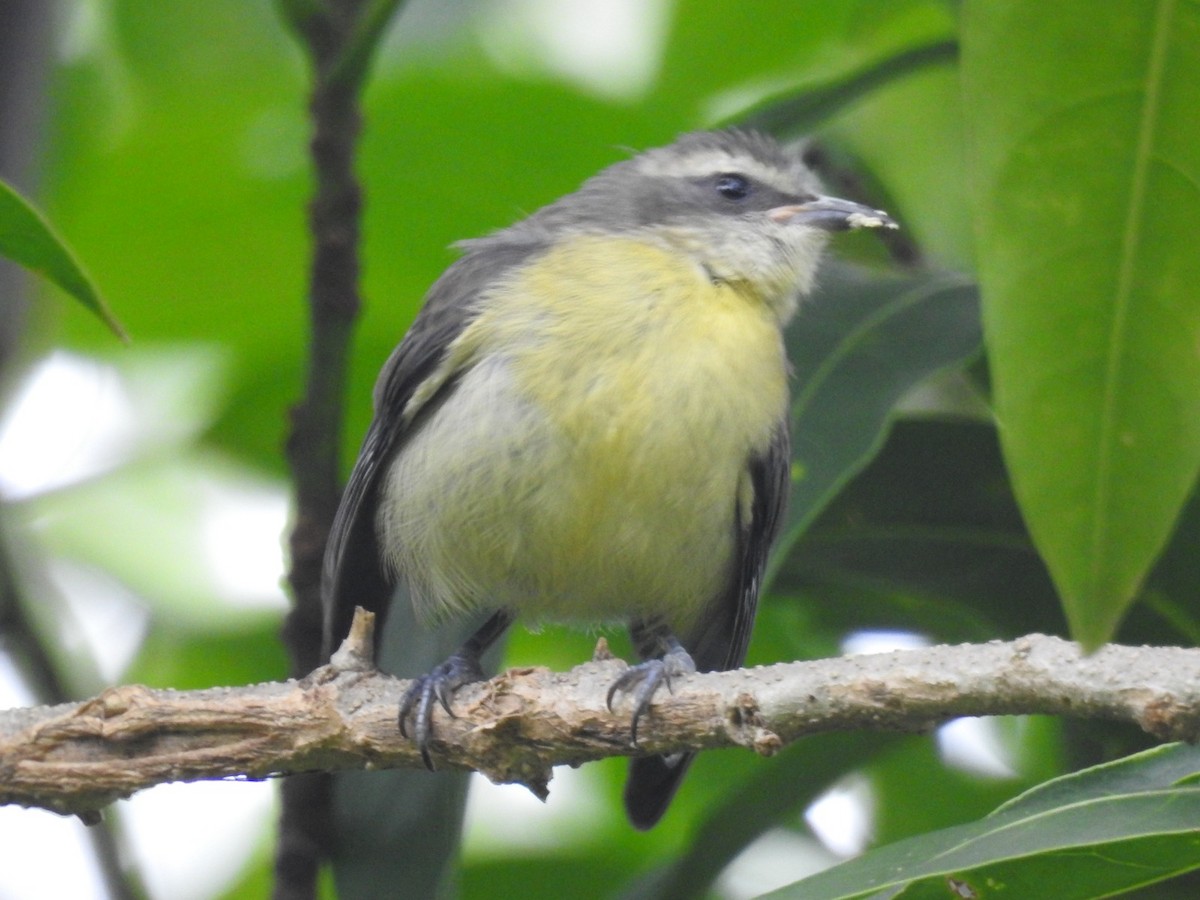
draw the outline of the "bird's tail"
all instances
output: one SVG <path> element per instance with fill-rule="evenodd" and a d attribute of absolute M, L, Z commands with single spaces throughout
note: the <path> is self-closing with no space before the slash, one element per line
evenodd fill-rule
<path fill-rule="evenodd" d="M 624 795 L 625 806 L 630 820 L 637 829 L 646 830 L 654 826 L 665 812 L 695 756 L 695 753 L 682 753 L 669 756 L 657 756 L 632 759 Z"/>

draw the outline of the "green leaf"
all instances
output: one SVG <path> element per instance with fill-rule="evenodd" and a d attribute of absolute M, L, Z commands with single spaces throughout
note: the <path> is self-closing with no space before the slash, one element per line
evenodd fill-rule
<path fill-rule="evenodd" d="M 833 499 L 779 563 L 771 591 L 805 605 L 804 633 L 844 632 L 866 628 L 917 630 L 938 642 L 976 641 L 1037 631 L 1065 635 L 1066 622 L 1051 579 L 1030 538 L 1006 477 L 995 428 L 990 423 L 963 419 L 903 417 L 892 425 L 885 443 L 868 466 Z M 1147 579 L 1142 602 L 1124 619 L 1118 637 L 1126 644 L 1199 644 L 1200 628 L 1194 601 L 1200 590 L 1200 562 L 1194 549 L 1200 544 L 1200 494 L 1194 494 L 1182 512 L 1170 542 Z M 797 648 L 785 657 L 797 659 L 804 650 Z M 762 627 L 756 630 L 756 643 L 764 639 Z"/>
<path fill-rule="evenodd" d="M 1060 761 L 1061 729 L 1059 721 L 1050 717 L 1014 717 L 984 719 L 1004 763 L 1011 764 L 1014 771 L 1003 775 L 994 770 L 989 774 L 966 770 L 959 764 L 950 761 L 942 734 L 912 741 L 881 757 L 863 773 L 871 789 L 871 833 L 878 846 L 941 829 L 954 827 L 977 820 L 1048 779 L 1062 776 L 1066 770 Z"/>
<path fill-rule="evenodd" d="M 655 104 L 671 110 L 682 100 L 691 106 L 701 97 L 706 108 L 731 111 L 790 86 L 829 84 L 905 50 L 944 40 L 953 35 L 954 17 L 941 3 L 924 0 L 895 0 L 873 5 L 869 12 L 843 0 L 760 0 L 753 4 L 731 4 L 725 0 L 683 0 L 673 5 L 672 25 L 665 44 L 660 78 L 655 88 Z M 729 40 L 730 34 L 753 35 L 753 40 Z"/>
<path fill-rule="evenodd" d="M 873 62 L 828 82 L 768 98 L 737 118 L 740 126 L 788 136 L 807 133 L 832 116 L 864 96 L 881 88 L 893 81 L 924 70 L 929 67 L 947 65 L 957 61 L 958 49 L 955 41 L 943 40 L 903 50 L 881 60 Z"/>
<path fill-rule="evenodd" d="M 1078 0 L 1049 4 L 1023 0 L 1008 3 L 968 2 L 963 12 L 962 73 L 974 174 L 973 195 L 985 326 L 1004 450 L 1018 498 L 1036 544 L 1048 563 L 1076 639 L 1093 648 L 1110 637 L 1161 549 L 1200 468 L 1200 254 L 1195 253 L 1195 223 L 1200 217 L 1200 118 L 1200 6 L 1165 0 L 1099 4 Z"/>
<path fill-rule="evenodd" d="M 979 421 L 901 418 L 892 426 L 885 443 L 866 468 L 834 498 L 780 563 L 772 588 L 775 593 L 812 597 L 813 614 L 821 626 L 846 631 L 865 628 L 891 628 L 920 631 L 938 642 L 980 641 L 1001 636 L 1015 637 L 1033 630 L 1061 634 L 1066 630 L 1050 579 L 1030 540 L 1008 486 L 993 425 Z"/>
<path fill-rule="evenodd" d="M 902 840 L 768 895 L 779 900 L 790 898 L 945 898 L 958 896 L 1027 898 L 1052 895 L 1063 900 L 1105 897 L 1200 867 L 1200 789 L 1191 783 L 1200 773 L 1200 748 L 1171 744 L 1048 782 L 1005 804 L 980 821 Z M 964 886 L 956 895 L 952 885 Z"/>
<path fill-rule="evenodd" d="M 851 477 L 863 467 L 883 441 L 894 403 L 910 388 L 933 373 L 969 358 L 979 349 L 980 335 L 975 286 L 959 275 L 926 273 L 913 277 L 871 277 L 842 265 L 823 269 L 820 292 L 800 313 L 787 335 L 789 356 L 795 369 L 793 408 L 793 482 L 788 523 L 780 548 L 788 547 L 835 493 Z"/>
<path fill-rule="evenodd" d="M 99 317 L 123 341 L 128 341 L 127 335 L 107 307 L 95 286 L 85 273 L 71 251 L 39 212 L 7 184 L 0 180 L 0 253 L 54 283 L 75 298 Z"/>

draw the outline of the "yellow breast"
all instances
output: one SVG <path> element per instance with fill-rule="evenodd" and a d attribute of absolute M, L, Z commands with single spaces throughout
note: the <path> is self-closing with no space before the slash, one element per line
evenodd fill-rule
<path fill-rule="evenodd" d="M 751 291 L 713 282 L 693 260 L 652 242 L 620 238 L 580 237 L 559 246 L 496 291 L 472 329 L 481 347 L 509 348 L 521 387 L 570 433 L 581 438 L 601 426 L 606 440 L 640 440 L 656 435 L 715 430 L 734 432 L 753 442 L 774 426 L 786 402 L 786 370 L 779 325 L 771 308 Z"/>
<path fill-rule="evenodd" d="M 393 511 L 394 540 L 422 548 L 396 563 L 401 571 L 416 565 L 429 613 L 464 607 L 508 605 L 523 613 L 590 620 L 658 612 L 684 626 L 729 580 L 739 503 L 746 503 L 746 460 L 766 447 L 787 403 L 786 367 L 778 319 L 752 291 L 715 283 L 691 259 L 650 241 L 582 236 L 562 244 L 496 287 L 450 353 L 468 373 L 393 466 L 386 506 Z M 423 509 L 419 522 L 401 506 Z"/>

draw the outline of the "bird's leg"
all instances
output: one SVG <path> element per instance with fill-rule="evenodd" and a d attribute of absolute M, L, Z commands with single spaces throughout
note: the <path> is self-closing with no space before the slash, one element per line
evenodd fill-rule
<path fill-rule="evenodd" d="M 413 722 L 412 737 L 419 749 L 425 765 L 430 771 L 435 769 L 429 749 L 432 738 L 432 718 L 435 701 L 441 705 L 448 715 L 455 717 L 450 705 L 451 696 L 462 686 L 485 679 L 480 660 L 482 656 L 513 622 L 516 617 L 510 611 L 502 609 L 494 614 L 452 655 L 428 673 L 413 680 L 401 701 L 399 709 L 399 731 L 405 737 L 410 737 L 406 722 L 411 714 Z"/>
<path fill-rule="evenodd" d="M 658 687 L 665 685 L 670 691 L 672 676 L 695 673 L 696 666 L 692 657 L 666 625 L 658 620 L 647 621 L 638 619 L 631 624 L 630 633 L 636 648 L 645 661 L 627 669 L 610 686 L 606 700 L 610 712 L 614 696 L 618 693 L 632 693 L 631 742 L 636 745 L 639 719 L 648 711 Z"/>

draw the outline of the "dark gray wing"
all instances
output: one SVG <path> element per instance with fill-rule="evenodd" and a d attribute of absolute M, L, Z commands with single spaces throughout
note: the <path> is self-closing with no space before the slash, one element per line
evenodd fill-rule
<path fill-rule="evenodd" d="M 755 618 L 762 581 L 770 549 L 783 523 L 786 504 L 790 491 L 790 433 L 786 422 L 780 422 L 764 455 L 751 459 L 748 466 L 753 488 L 753 500 L 749 522 L 740 522 L 735 577 L 729 589 L 695 632 L 681 639 L 701 672 L 739 668 L 744 662 Z"/>
<path fill-rule="evenodd" d="M 729 586 L 708 611 L 695 630 L 681 639 L 700 672 L 734 669 L 742 665 L 748 648 L 769 551 L 782 525 L 790 484 L 790 432 L 785 421 L 781 421 L 765 454 L 750 460 L 748 466 L 754 493 L 749 522 L 738 522 L 738 541 L 734 575 Z M 632 823 L 640 829 L 649 829 L 661 818 L 694 757 L 691 752 L 668 757 L 656 756 L 632 759 L 624 794 L 626 810 Z"/>
<path fill-rule="evenodd" d="M 326 657 L 346 634 L 356 605 L 385 616 L 393 590 L 379 552 L 376 524 L 379 482 L 409 429 L 401 414 L 416 390 L 434 372 L 449 345 L 462 332 L 473 315 L 476 300 L 499 276 L 528 259 L 541 246 L 531 242 L 523 243 L 487 238 L 469 243 L 469 253 L 455 262 L 431 288 L 421 312 L 382 370 L 375 389 L 375 413 L 346 486 L 332 526 L 325 554 L 322 581 Z M 439 394 L 453 388 L 453 378 L 441 387 Z M 381 622 L 375 633 L 382 633 Z"/>

